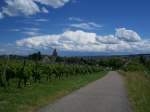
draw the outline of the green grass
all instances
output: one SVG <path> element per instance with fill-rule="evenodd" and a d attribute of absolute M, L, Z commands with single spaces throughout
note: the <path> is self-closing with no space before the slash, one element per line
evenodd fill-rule
<path fill-rule="evenodd" d="M 61 97 L 68 94 L 74 90 L 75 90 L 83 86 L 84 86 L 90 82 L 91 82 L 100 78 L 106 74 L 106 72 L 102 72 L 93 74 L 86 75 L 82 75 L 72 76 L 68 78 L 59 80 L 54 79 L 50 82 L 38 84 L 35 84 L 31 86 L 25 87 L 21 89 L 18 89 L 14 87 L 9 88 L 6 90 L 0 88 L 0 112 L 32 112 L 39 108 L 41 108 L 40 107 L 52 102 Z"/>
<path fill-rule="evenodd" d="M 150 78 L 145 75 L 144 72 L 126 72 L 122 73 L 124 74 L 126 81 L 126 86 L 127 84 L 129 98 L 134 111 L 135 112 L 150 112 Z"/>

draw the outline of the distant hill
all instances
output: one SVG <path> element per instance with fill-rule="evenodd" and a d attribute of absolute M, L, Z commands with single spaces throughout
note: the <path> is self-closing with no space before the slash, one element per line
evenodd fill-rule
<path fill-rule="evenodd" d="M 127 55 L 106 55 L 92 56 L 61 56 L 66 58 L 69 57 L 79 58 L 90 59 L 94 59 L 109 58 L 115 57 L 126 58 L 131 58 L 138 57 L 142 56 L 148 59 L 150 59 L 150 54 L 131 54 Z M 10 55 L 9 57 L 12 59 L 21 59 L 28 58 L 28 56 L 14 55 Z M 8 55 L 0 55 L 0 59 L 3 59 L 7 57 Z M 44 57 L 49 55 L 42 55 Z"/>

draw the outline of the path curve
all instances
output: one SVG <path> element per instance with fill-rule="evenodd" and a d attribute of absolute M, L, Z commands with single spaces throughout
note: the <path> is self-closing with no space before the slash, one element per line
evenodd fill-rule
<path fill-rule="evenodd" d="M 131 108 L 130 108 L 128 100 L 127 95 L 126 89 L 125 89 L 123 80 L 121 75 L 114 71 L 111 71 L 104 77 L 78 90 L 69 95 L 64 97 L 53 104 L 50 104 L 43 108 L 38 111 L 39 112 L 131 112 Z"/>

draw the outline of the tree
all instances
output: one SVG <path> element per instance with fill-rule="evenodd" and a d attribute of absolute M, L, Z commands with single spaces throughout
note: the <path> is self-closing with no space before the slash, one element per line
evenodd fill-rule
<path fill-rule="evenodd" d="M 39 52 L 29 55 L 29 59 L 31 59 L 37 61 L 42 59 L 42 56 L 40 50 Z"/>
<path fill-rule="evenodd" d="M 140 62 L 145 65 L 146 64 L 146 60 L 144 56 L 140 56 Z"/>

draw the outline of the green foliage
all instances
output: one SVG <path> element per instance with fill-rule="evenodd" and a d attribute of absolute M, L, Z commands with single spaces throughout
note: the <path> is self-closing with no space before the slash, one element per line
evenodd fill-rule
<path fill-rule="evenodd" d="M 138 58 L 134 58 L 136 59 L 131 59 L 128 61 L 126 63 L 122 68 L 124 71 L 144 71 L 146 69 L 144 65 L 141 63 L 140 62 Z"/>
<path fill-rule="evenodd" d="M 11 86 L 11 80 L 16 80 L 16 87 L 21 88 L 24 86 L 28 86 L 26 85 L 30 83 L 44 82 L 49 80 L 53 78 L 60 79 L 64 79 L 62 78 L 74 75 L 78 75 L 85 74 L 94 73 L 98 72 L 102 70 L 101 67 L 88 65 L 70 64 L 46 64 L 42 63 L 39 61 L 20 60 L 10 60 L 6 69 L 6 74 L 5 72 L 6 78 L 2 77 L 3 75 L 3 70 L 4 70 L 2 66 L 0 66 L 0 86 L 3 86 L 5 79 L 6 81 L 7 86 Z M 4 65 L 4 62 L 1 62 L 1 65 Z"/>
<path fill-rule="evenodd" d="M 150 106 L 149 108 L 150 102 L 150 78 L 149 80 L 146 76 L 145 78 L 145 73 L 143 71 L 139 71 L 137 72 L 125 72 L 123 73 L 125 77 L 126 81 L 126 85 L 128 89 L 128 95 L 131 103 L 134 110 L 134 112 L 150 112 Z"/>
<path fill-rule="evenodd" d="M 39 107 L 46 105 L 63 96 L 68 94 L 74 90 L 75 90 L 87 84 L 92 81 L 96 80 L 104 76 L 105 72 L 99 72 L 90 74 L 70 75 L 70 71 L 67 69 L 69 73 L 69 76 L 67 77 L 64 76 L 62 80 L 54 78 L 48 80 L 47 82 L 45 78 L 43 73 L 42 76 L 44 78 L 44 82 L 38 83 L 32 83 L 32 85 L 21 88 L 23 89 L 17 88 L 16 89 L 16 84 L 15 80 L 12 80 L 11 85 L 11 86 L 6 89 L 2 88 L 0 88 L 0 112 L 31 112 L 35 110 Z M 47 69 L 49 68 L 44 68 Z M 45 74 L 47 74 L 46 72 Z"/>
<path fill-rule="evenodd" d="M 124 64 L 126 62 L 122 59 L 124 58 L 106 58 L 108 59 L 103 59 L 99 61 L 99 65 L 102 66 L 106 67 L 110 67 L 114 70 L 120 69 Z"/>
<path fill-rule="evenodd" d="M 41 63 L 43 62 L 39 60 L 39 57 L 37 61 L 37 55 L 36 57 L 35 55 L 34 60 L 20 59 L 10 59 L 7 64 L 7 67 L 6 64 L 7 60 L 0 60 L 0 108 L 0 112 L 23 112 L 23 111 L 27 112 L 27 109 L 29 109 L 33 107 L 42 105 L 59 97 L 66 94 L 66 92 L 68 93 L 75 89 L 76 89 L 84 85 L 93 80 L 96 80 L 102 76 L 104 76 L 99 74 L 99 72 L 104 70 L 100 67 L 95 65 L 79 64 L 57 63 L 49 64 Z M 5 74 L 4 70 L 6 70 Z"/>
<path fill-rule="evenodd" d="M 29 57 L 27 58 L 37 61 L 42 59 L 42 57 L 41 52 L 39 52 L 29 55 Z"/>

